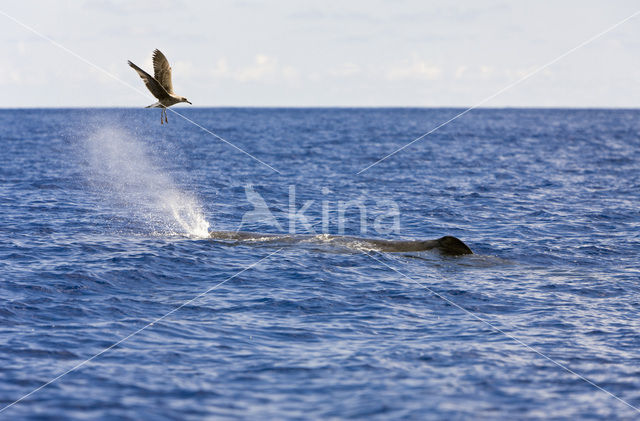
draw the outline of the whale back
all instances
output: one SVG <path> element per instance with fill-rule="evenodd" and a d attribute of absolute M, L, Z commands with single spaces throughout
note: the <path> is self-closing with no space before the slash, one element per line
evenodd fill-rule
<path fill-rule="evenodd" d="M 438 248 L 441 253 L 445 255 L 457 256 L 459 255 L 474 254 L 471 250 L 464 242 L 457 238 L 452 236 L 444 236 L 437 240 L 438 244 Z"/>

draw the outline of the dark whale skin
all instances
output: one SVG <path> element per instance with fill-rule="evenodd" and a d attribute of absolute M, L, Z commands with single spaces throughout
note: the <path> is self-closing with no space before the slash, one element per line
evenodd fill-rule
<path fill-rule="evenodd" d="M 382 240 L 366 240 L 366 241 L 378 246 L 382 252 L 410 252 L 431 250 L 435 249 L 444 255 L 456 256 L 461 255 L 473 254 L 470 248 L 458 238 L 451 236 L 444 236 L 438 239 L 421 241 L 419 240 L 400 241 Z"/>
<path fill-rule="evenodd" d="M 432 240 L 392 240 L 370 239 L 357 237 L 330 235 L 313 236 L 309 235 L 271 234 L 236 231 L 211 231 L 210 238 L 217 240 L 225 240 L 238 241 L 249 240 L 261 242 L 278 242 L 291 244 L 303 241 L 311 241 L 315 238 L 321 239 L 325 241 L 329 240 L 346 241 L 357 241 L 359 244 L 369 246 L 373 249 L 382 252 L 415 252 L 433 250 L 440 252 L 442 255 L 453 256 L 457 256 L 473 254 L 472 250 L 461 240 L 452 236 L 444 236 L 438 239 Z"/>

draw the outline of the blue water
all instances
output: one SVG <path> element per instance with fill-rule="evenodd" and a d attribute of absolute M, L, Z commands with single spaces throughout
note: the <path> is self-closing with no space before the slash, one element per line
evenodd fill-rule
<path fill-rule="evenodd" d="M 0 409 L 161 317 L 165 317 L 2 412 L 0 419 L 331 419 L 628 419 L 640 416 L 630 405 L 640 407 L 640 110 L 475 110 L 359 175 L 359 171 L 461 111 L 449 109 L 176 109 L 280 172 L 275 171 L 175 115 L 161 127 L 158 110 L 1 110 L 0 120 Z M 228 243 L 206 239 L 207 230 L 236 230 L 253 207 L 246 197 L 249 190 L 259 194 L 285 232 L 292 188 L 296 210 L 312 200 L 305 213 L 316 232 L 393 239 L 430 239 L 453 234 L 467 243 L 476 255 L 450 258 L 431 252 L 388 254 L 316 242 L 305 244 Z M 365 229 L 357 208 L 348 208 L 340 228 L 337 203 L 355 200 L 366 206 Z M 279 232 L 275 225 L 246 218 L 242 231 Z M 397 205 L 399 226 L 388 210 Z"/>

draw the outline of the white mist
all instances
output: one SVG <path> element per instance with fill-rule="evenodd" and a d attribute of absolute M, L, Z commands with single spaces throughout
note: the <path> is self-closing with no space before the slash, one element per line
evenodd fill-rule
<path fill-rule="evenodd" d="M 209 224 L 205 218 L 202 207 L 193 195 L 180 189 L 170 176 L 153 165 L 151 154 L 145 145 L 134 136 L 120 129 L 114 128 L 100 128 L 87 136 L 85 143 L 87 155 L 91 169 L 90 181 L 116 205 L 125 207 L 129 214 L 155 232 L 171 235 L 185 235 L 193 237 L 208 237 Z"/>

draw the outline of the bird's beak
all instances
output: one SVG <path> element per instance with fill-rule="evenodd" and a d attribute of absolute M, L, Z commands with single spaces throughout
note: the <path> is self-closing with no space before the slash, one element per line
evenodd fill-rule
<path fill-rule="evenodd" d="M 191 105 L 193 104 L 189 101 L 185 101 L 188 103 Z"/>

